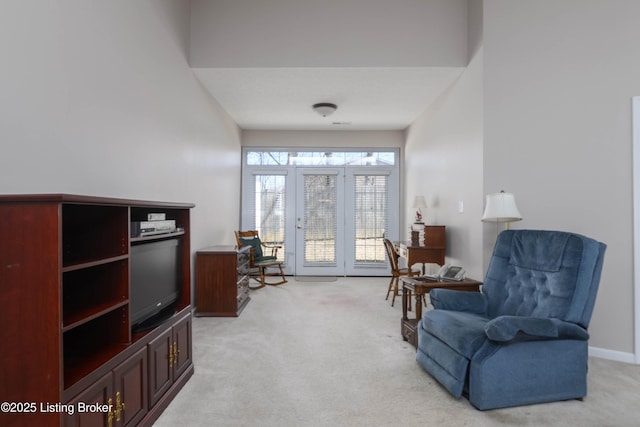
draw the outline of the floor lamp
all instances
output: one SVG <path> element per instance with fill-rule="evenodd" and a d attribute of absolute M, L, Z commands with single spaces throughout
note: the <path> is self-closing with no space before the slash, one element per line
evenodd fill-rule
<path fill-rule="evenodd" d="M 486 222 L 496 222 L 496 228 L 498 223 L 506 223 L 505 229 L 509 229 L 510 222 L 522 220 L 522 217 L 516 205 L 514 195 L 511 193 L 502 192 L 489 194 L 486 197 L 486 203 L 484 212 L 481 221 Z"/>

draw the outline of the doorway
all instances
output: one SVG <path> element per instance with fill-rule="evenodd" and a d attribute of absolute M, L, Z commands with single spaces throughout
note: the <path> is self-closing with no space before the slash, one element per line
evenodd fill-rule
<path fill-rule="evenodd" d="M 263 240 L 281 246 L 278 255 L 284 264 L 285 274 L 304 276 L 380 276 L 388 274 L 388 264 L 385 257 L 383 238 L 398 239 L 399 224 L 399 203 L 398 150 L 381 150 L 376 152 L 346 151 L 309 151 L 245 149 L 243 153 L 242 204 L 241 229 L 258 229 Z"/>

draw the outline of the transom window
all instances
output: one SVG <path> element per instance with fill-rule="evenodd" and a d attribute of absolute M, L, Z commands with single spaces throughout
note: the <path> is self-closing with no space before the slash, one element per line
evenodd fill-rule
<path fill-rule="evenodd" d="M 298 151 L 247 151 L 246 156 L 248 166 L 266 166 L 270 165 L 279 166 L 291 165 L 296 166 L 379 166 L 388 166 L 396 164 L 396 152 L 390 151 L 382 151 L 378 152 L 372 151 L 365 152 L 357 151 L 347 151 L 343 152 L 333 151 L 329 152 L 311 151 L 306 152 Z"/>

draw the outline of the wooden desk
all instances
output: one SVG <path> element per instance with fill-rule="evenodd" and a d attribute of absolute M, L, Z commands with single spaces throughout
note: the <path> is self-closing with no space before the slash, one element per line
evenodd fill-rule
<path fill-rule="evenodd" d="M 424 263 L 435 263 L 441 266 L 445 264 L 446 238 L 445 226 L 425 226 L 424 241 L 411 241 L 395 242 L 394 245 L 399 256 L 406 259 L 408 268 L 415 264 L 419 263 L 423 264 L 422 268 L 424 273 Z"/>
<path fill-rule="evenodd" d="M 462 281 L 440 281 L 423 277 L 401 277 L 402 283 L 402 299 L 403 315 L 401 321 L 401 334 L 404 340 L 410 342 L 416 349 L 418 344 L 417 325 L 422 316 L 422 296 L 429 293 L 433 289 L 442 288 L 465 291 L 479 292 L 482 282 L 471 279 L 466 279 Z M 409 299 L 409 290 L 415 297 L 415 318 L 412 319 L 408 317 Z"/>

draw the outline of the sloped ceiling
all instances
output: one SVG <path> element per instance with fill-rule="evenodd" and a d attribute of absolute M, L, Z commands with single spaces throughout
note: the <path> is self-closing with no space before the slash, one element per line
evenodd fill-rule
<path fill-rule="evenodd" d="M 204 86 L 242 129 L 303 130 L 401 130 L 407 128 L 465 69 L 467 57 L 467 0 L 398 0 L 394 2 L 371 0 L 326 0 L 322 2 L 301 2 L 297 0 L 261 0 L 258 4 L 250 0 L 191 0 L 190 63 L 194 73 Z M 324 118 L 312 110 L 312 104 L 330 101 L 338 106 L 337 112 Z"/>
<path fill-rule="evenodd" d="M 232 69 L 226 68 L 193 70 L 197 77 L 240 127 L 244 129 L 339 130 L 391 130 L 404 129 L 412 123 L 438 95 L 460 75 L 462 68 L 448 67 L 433 68 L 304 68 Z M 339 107 L 333 115 L 323 117 L 312 110 L 312 105 L 321 102 L 331 102 Z"/>

